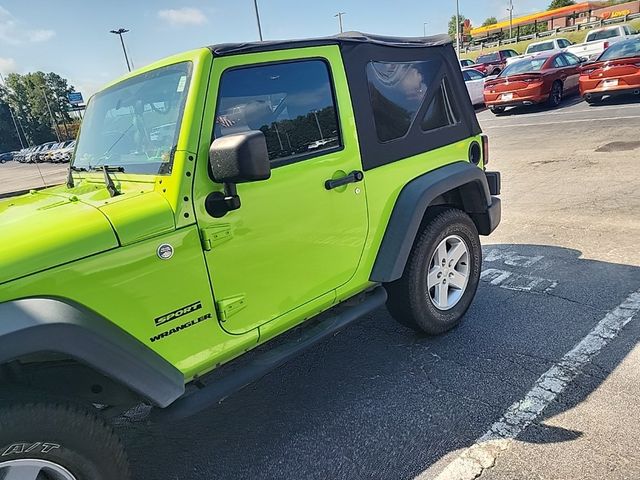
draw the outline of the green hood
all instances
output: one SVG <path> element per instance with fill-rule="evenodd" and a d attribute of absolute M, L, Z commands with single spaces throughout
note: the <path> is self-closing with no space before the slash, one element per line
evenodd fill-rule
<path fill-rule="evenodd" d="M 173 230 L 175 226 L 173 212 L 164 198 L 154 191 L 142 192 L 140 186 L 126 188 L 126 194 L 110 198 L 103 185 L 86 184 L 70 190 L 60 186 L 0 201 L 0 284 L 37 272 L 61 265 L 123 245 L 129 244 Z"/>

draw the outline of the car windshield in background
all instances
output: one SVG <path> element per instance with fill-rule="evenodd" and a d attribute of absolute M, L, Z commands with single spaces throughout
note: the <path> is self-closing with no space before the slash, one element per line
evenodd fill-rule
<path fill-rule="evenodd" d="M 527 48 L 527 53 L 533 53 L 552 50 L 554 49 L 554 43 L 552 42 L 547 42 L 539 44 L 529 46 L 528 50 Z"/>
<path fill-rule="evenodd" d="M 184 62 L 144 73 L 119 83 L 95 95 L 89 102 L 78 141 L 73 163 L 75 167 L 91 169 L 104 165 L 121 166 L 129 173 L 156 174 L 171 174 L 173 151 L 176 144 L 189 83 L 191 70 L 191 62 Z"/>
<path fill-rule="evenodd" d="M 610 47 L 600 56 L 599 60 L 603 61 L 620 58 L 640 57 L 640 38 L 638 38 L 633 40 L 620 42 L 616 43 Z"/>
<path fill-rule="evenodd" d="M 593 32 L 587 35 L 586 42 L 602 40 L 619 36 L 619 32 L 617 28 L 610 28 L 612 29 L 607 29 L 599 31 Z"/>
<path fill-rule="evenodd" d="M 512 75 L 534 72 L 540 71 L 548 59 L 548 57 L 540 58 L 526 59 L 515 62 L 509 65 L 500 73 L 499 77 L 506 77 Z"/>
<path fill-rule="evenodd" d="M 489 54 L 485 55 L 482 55 L 478 57 L 476 63 L 479 64 L 495 62 L 499 62 L 500 58 L 499 54 L 496 52 L 494 53 Z"/>

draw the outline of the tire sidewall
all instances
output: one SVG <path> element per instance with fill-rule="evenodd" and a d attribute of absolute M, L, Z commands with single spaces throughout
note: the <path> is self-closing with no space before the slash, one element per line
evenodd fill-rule
<path fill-rule="evenodd" d="M 452 328 L 460 321 L 472 303 L 478 286 L 482 262 L 481 247 L 476 227 L 468 216 L 459 210 L 455 212 L 459 212 L 458 221 L 440 226 L 438 220 L 429 228 L 425 230 L 417 245 L 415 254 L 421 259 L 418 268 L 414 268 L 411 273 L 413 277 L 410 282 L 411 288 L 416 289 L 412 293 L 414 297 L 421 300 L 417 307 L 424 310 L 433 321 L 434 325 L 420 325 L 425 331 L 432 330 L 434 326 L 436 332 L 443 332 Z M 455 235 L 461 238 L 467 248 L 469 260 L 469 275 L 467 285 L 462 297 L 455 306 L 448 310 L 440 310 L 432 302 L 429 295 L 427 284 L 427 278 L 430 262 L 436 248 L 443 240 L 451 235 Z"/>

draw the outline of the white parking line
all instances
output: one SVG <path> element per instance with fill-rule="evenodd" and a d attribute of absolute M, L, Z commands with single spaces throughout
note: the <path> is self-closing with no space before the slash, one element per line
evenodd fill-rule
<path fill-rule="evenodd" d="M 600 118 L 596 117 L 587 119 L 583 119 L 567 120 L 551 122 L 529 123 L 512 123 L 505 125 L 486 125 L 484 128 L 488 129 L 503 128 L 526 127 L 531 126 L 546 126 L 558 124 L 565 124 L 586 122 L 609 121 L 614 120 L 635 119 L 640 118 L 640 115 L 635 115 L 631 116 L 603 117 Z"/>
<path fill-rule="evenodd" d="M 569 384 L 580 372 L 585 365 L 619 334 L 622 329 L 640 310 L 640 289 L 627 296 L 623 303 L 611 311 L 596 325 L 594 329 L 547 371 L 538 378 L 533 387 L 522 399 L 511 405 L 501 418 L 490 427 L 488 431 L 477 440 L 474 445 L 466 449 L 437 476 L 434 480 L 472 480 L 480 476 L 484 470 L 495 465 L 496 459 L 500 452 L 508 448 L 520 433 L 538 418 L 543 411 Z M 423 472 L 414 479 L 422 480 L 427 478 L 427 472 Z"/>

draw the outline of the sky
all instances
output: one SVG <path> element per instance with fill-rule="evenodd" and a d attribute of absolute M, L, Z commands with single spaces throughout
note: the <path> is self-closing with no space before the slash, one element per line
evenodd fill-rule
<path fill-rule="evenodd" d="M 87 98 L 105 84 L 126 72 L 126 66 L 118 37 L 108 31 L 122 27 L 131 30 L 125 36 L 126 45 L 135 67 L 140 67 L 166 56 L 215 43 L 253 41 L 259 39 L 252 0 L 0 0 L 0 73 L 39 71 L 53 71 L 65 77 Z M 344 29 L 372 33 L 405 36 L 422 36 L 425 21 L 427 34 L 446 33 L 449 18 L 455 13 L 455 0 L 318 0 L 314 1 L 290 0 L 258 0 L 264 40 L 299 38 L 331 35 L 338 32 L 338 19 L 333 16 L 338 12 L 346 12 L 343 17 Z M 507 17 L 508 0 L 459 0 L 461 14 L 471 19 L 473 25 L 480 25 L 488 16 Z M 550 0 L 513 0 L 515 16 L 545 9 Z"/>

